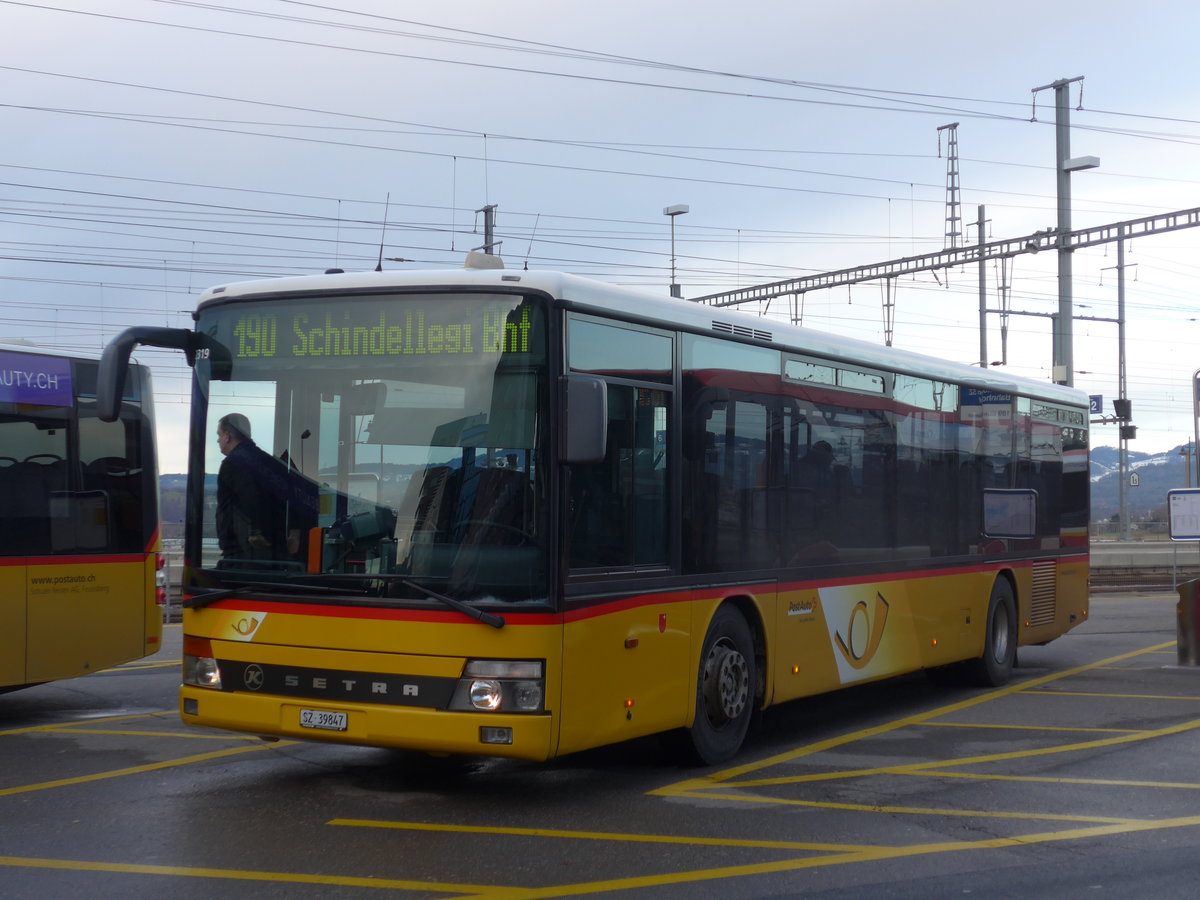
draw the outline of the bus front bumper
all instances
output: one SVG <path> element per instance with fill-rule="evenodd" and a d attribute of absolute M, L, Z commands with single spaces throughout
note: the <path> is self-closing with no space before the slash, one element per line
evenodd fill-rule
<path fill-rule="evenodd" d="M 481 755 L 544 761 L 552 756 L 553 720 L 551 714 L 514 714 L 463 712 L 371 704 L 330 703 L 319 700 L 308 701 L 292 697 L 221 691 L 185 685 L 180 688 L 180 712 L 184 724 L 230 730 L 265 736 L 450 754 Z"/>

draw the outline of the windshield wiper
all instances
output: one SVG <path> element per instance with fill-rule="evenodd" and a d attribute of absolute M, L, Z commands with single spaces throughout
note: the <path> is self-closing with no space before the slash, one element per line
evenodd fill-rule
<path fill-rule="evenodd" d="M 408 576 L 383 573 L 365 573 L 359 574 L 337 573 L 305 575 L 308 578 L 327 580 L 331 579 L 338 580 L 377 581 L 399 583 L 418 593 L 422 594 L 428 598 L 439 602 L 471 618 L 498 629 L 505 626 L 506 621 L 502 616 L 483 611 L 465 602 L 435 591 L 420 584 Z"/>
<path fill-rule="evenodd" d="M 341 589 L 305 584 L 296 584 L 292 582 L 270 582 L 244 581 L 234 587 L 228 588 L 201 589 L 205 592 L 188 598 L 181 604 L 186 608 L 196 609 L 205 607 L 216 601 L 235 595 L 253 595 L 258 594 L 269 595 L 277 593 L 280 589 L 285 590 L 294 588 L 304 591 L 318 593 L 344 593 Z M 193 591 L 198 589 L 184 586 L 184 591 Z"/>
<path fill-rule="evenodd" d="M 464 602 L 432 590 L 417 583 L 405 576 L 387 576 L 389 580 L 395 581 L 430 598 L 440 602 L 474 619 L 497 629 L 505 626 L 506 620 L 500 615 L 485 612 Z"/>
<path fill-rule="evenodd" d="M 271 593 L 292 588 L 313 592 L 342 594 L 346 592 L 338 588 L 306 583 L 309 579 L 326 581 L 330 580 L 379 581 L 399 583 L 418 593 L 443 604 L 473 619 L 498 629 L 505 626 L 506 621 L 502 616 L 483 611 L 465 602 L 424 587 L 407 576 L 380 573 L 346 574 L 323 573 L 305 575 L 295 580 L 266 582 L 242 581 L 237 587 L 212 589 L 203 594 L 189 598 L 183 605 L 188 608 L 201 608 L 221 599 L 237 594 Z"/>

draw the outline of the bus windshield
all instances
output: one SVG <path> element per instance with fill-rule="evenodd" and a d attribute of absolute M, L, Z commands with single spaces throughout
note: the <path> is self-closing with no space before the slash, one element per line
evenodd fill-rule
<path fill-rule="evenodd" d="M 189 504 L 188 581 L 194 587 L 262 586 L 272 597 L 288 584 L 344 601 L 360 596 L 427 604 L 438 594 L 466 602 L 541 603 L 547 600 L 544 428 L 547 360 L 544 310 L 522 294 L 468 293 L 393 293 L 206 303 L 198 315 L 198 330 L 209 342 L 196 364 L 191 493 L 205 502 Z"/>

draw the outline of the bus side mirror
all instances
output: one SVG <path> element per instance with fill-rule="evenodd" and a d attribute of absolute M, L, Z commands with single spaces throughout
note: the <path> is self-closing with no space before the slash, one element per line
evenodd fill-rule
<path fill-rule="evenodd" d="M 607 405 L 607 385 L 602 379 L 589 376 L 572 375 L 565 378 L 565 401 L 563 461 L 567 463 L 597 463 L 602 461 L 606 455 L 608 414 Z"/>
<path fill-rule="evenodd" d="M 131 353 L 137 344 L 182 350 L 187 353 L 189 366 L 194 364 L 192 349 L 196 344 L 198 336 L 190 330 L 147 326 L 136 326 L 127 329 L 112 339 L 104 348 L 99 367 L 97 381 L 97 412 L 100 419 L 107 422 L 116 421 L 119 415 Z"/>

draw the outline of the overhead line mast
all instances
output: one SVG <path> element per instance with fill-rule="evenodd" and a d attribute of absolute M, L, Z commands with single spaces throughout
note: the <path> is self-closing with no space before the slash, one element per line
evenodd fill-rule
<path fill-rule="evenodd" d="M 939 156 L 941 132 L 946 132 L 947 140 L 946 211 L 946 227 L 944 249 L 953 249 L 959 247 L 962 243 L 963 232 L 960 202 L 959 165 L 957 130 L 959 123 L 955 122 L 939 127 Z"/>
<path fill-rule="evenodd" d="M 927 271 L 934 271 L 988 260 L 1009 258 L 1060 246 L 1061 237 L 1054 228 L 1021 237 L 999 240 L 791 279 L 693 298 L 695 302 L 717 307 L 726 307 L 791 295 L 801 295 L 809 291 L 859 283 Z M 1200 226 L 1200 206 L 1137 219 L 1072 231 L 1066 234 L 1064 244 L 1072 250 L 1113 242 L 1122 239 L 1129 239 Z"/>

